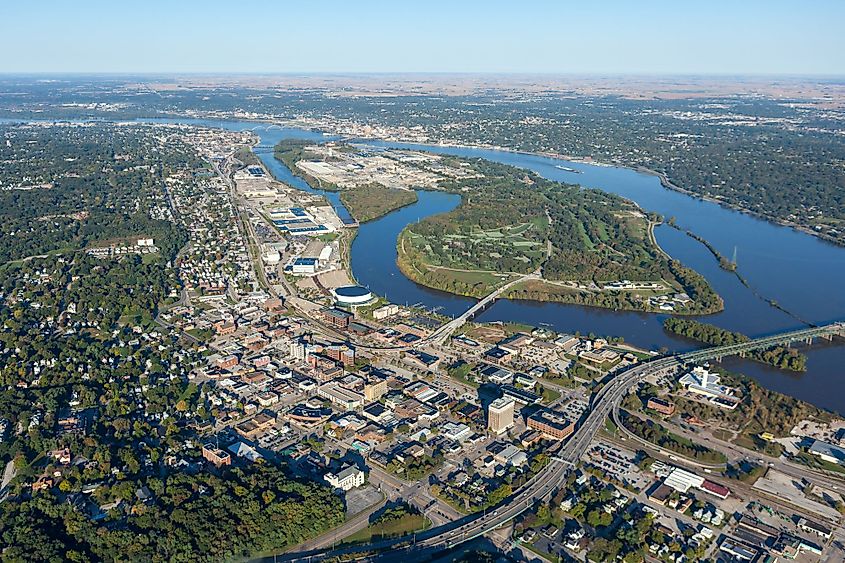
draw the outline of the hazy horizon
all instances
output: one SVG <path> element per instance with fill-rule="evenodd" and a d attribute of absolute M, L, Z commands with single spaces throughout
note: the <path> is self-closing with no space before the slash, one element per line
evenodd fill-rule
<path fill-rule="evenodd" d="M 780 76 L 825 77 L 845 75 L 845 36 L 838 27 L 845 18 L 845 4 L 828 0 L 800 4 L 785 1 L 736 3 L 721 0 L 699 5 L 679 4 L 663 0 L 635 3 L 612 1 L 594 5 L 534 2 L 517 6 L 500 1 L 451 4 L 441 0 L 398 7 L 371 1 L 348 3 L 328 0 L 316 6 L 250 1 L 233 6 L 220 0 L 171 3 L 155 0 L 137 6 L 94 0 L 75 4 L 54 1 L 7 5 L 0 35 L 0 48 L 11 54 L 0 61 L 1 74 L 119 74 L 123 75 L 218 74 L 388 74 L 401 73 L 682 76 Z"/>
<path fill-rule="evenodd" d="M 357 71 L 260 71 L 221 70 L 217 71 L 29 71 L 0 71 L 0 76 L 36 77 L 41 76 L 106 77 L 131 77 L 135 76 L 152 77 L 221 77 L 244 76 L 248 77 L 299 76 L 303 77 L 336 76 L 409 76 L 413 77 L 432 76 L 454 77 L 459 76 L 500 77 L 527 77 L 608 78 L 647 78 L 722 79 L 729 80 L 777 78 L 782 79 L 845 79 L 845 70 L 833 73 L 802 73 L 794 72 L 770 73 L 739 72 L 735 73 L 705 72 L 578 72 L 557 71 L 535 72 L 503 71 Z"/>

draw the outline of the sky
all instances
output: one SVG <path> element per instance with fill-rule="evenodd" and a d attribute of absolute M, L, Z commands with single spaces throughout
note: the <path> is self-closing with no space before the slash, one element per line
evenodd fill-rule
<path fill-rule="evenodd" d="M 585 0 L 577 1 L 421 0 L 292 0 L 134 0 L 30 0 L 4 2 L 0 17 L 0 73 L 326 73 L 433 72 L 625 74 L 764 74 L 845 75 L 845 0 L 762 1 L 754 0 Z"/>

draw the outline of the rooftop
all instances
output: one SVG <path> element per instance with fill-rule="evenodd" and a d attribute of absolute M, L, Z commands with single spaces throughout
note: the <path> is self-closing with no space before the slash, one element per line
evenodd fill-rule
<path fill-rule="evenodd" d="M 342 286 L 344 287 L 339 287 L 334 290 L 335 294 L 342 297 L 363 297 L 368 295 L 372 292 L 366 288 L 361 286 Z"/>

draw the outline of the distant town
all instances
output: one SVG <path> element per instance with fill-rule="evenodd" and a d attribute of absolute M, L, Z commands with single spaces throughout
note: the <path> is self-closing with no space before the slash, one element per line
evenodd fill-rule
<path fill-rule="evenodd" d="M 725 304 L 704 276 L 670 258 L 655 240 L 654 229 L 665 221 L 623 198 L 547 180 L 519 168 L 412 147 L 382 147 L 354 142 L 362 137 L 427 143 L 435 138 L 416 127 L 369 125 L 318 115 L 284 120 L 242 109 L 187 112 L 166 122 L 30 120 L 0 123 L 0 160 L 15 165 L 0 174 L 0 205 L 7 220 L 0 287 L 0 455 L 3 465 L 0 499 L 0 555 L 11 560 L 100 559 L 119 546 L 130 560 L 193 560 L 205 548 L 209 560 L 271 557 L 275 560 L 427 560 L 485 539 L 515 561 L 842 561 L 845 557 L 845 422 L 840 415 L 766 388 L 721 360 L 741 356 L 772 366 L 787 365 L 812 345 L 835 346 L 845 335 L 845 325 L 835 321 L 718 342 L 698 337 L 687 353 L 644 347 L 615 334 L 557 330 L 554 326 L 484 318 L 484 310 L 499 300 L 544 301 L 611 314 L 688 316 L 721 311 Z M 449 295 L 475 297 L 456 315 L 423 303 L 402 302 L 361 283 L 353 266 L 352 248 L 363 229 L 417 203 L 418 191 L 454 197 L 454 232 L 417 216 L 390 245 L 406 278 Z M 303 137 L 280 138 L 271 147 L 255 129 L 191 121 L 214 117 L 255 127 L 300 126 Z M 545 196 L 535 216 L 504 217 L 497 204 L 515 192 L 514 200 Z M 96 147 L 72 161 L 72 146 Z M 825 222 L 818 231 L 834 239 L 839 232 Z M 665 110 L 679 120 L 699 118 L 679 110 Z"/>

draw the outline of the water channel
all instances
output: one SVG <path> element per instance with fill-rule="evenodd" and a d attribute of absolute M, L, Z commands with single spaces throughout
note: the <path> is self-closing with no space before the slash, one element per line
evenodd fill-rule
<path fill-rule="evenodd" d="M 720 268 L 711 253 L 701 243 L 666 225 L 655 228 L 657 242 L 672 256 L 703 274 L 725 301 L 725 311 L 701 320 L 756 337 L 802 326 L 798 318 L 815 324 L 845 319 L 845 249 L 793 229 L 771 223 L 664 187 L 655 176 L 624 168 L 587 164 L 500 150 L 436 146 L 368 140 L 360 142 L 374 148 L 408 148 L 466 157 L 478 157 L 529 169 L 549 179 L 603 190 L 628 198 L 647 211 L 656 212 L 709 241 L 722 254 L 731 258 L 736 251 L 739 270 L 750 286 L 746 288 L 734 274 Z M 351 249 L 351 270 L 359 283 L 397 303 L 437 308 L 451 316 L 467 309 L 473 300 L 420 286 L 403 277 L 396 264 L 396 238 L 404 226 L 431 215 L 448 211 L 459 205 L 459 195 L 418 190 L 419 202 L 362 225 Z M 666 333 L 661 327 L 665 315 L 618 311 L 564 304 L 501 300 L 478 316 L 479 321 L 513 321 L 536 326 L 547 325 L 558 331 L 624 337 L 627 342 L 646 348 L 680 351 L 696 348 L 698 344 Z M 808 372 L 797 375 L 740 359 L 727 360 L 725 366 L 755 378 L 764 386 L 845 415 L 845 346 L 841 344 L 818 344 L 805 350 L 808 356 Z M 273 157 L 272 146 L 282 139 L 297 138 L 321 141 L 333 138 L 318 132 L 252 122 L 180 119 L 146 121 L 175 122 L 253 131 L 262 139 L 256 153 L 277 179 L 305 191 L 315 191 Z M 322 192 L 344 220 L 350 217 L 336 193 Z M 767 303 L 761 296 L 774 300 L 790 314 Z M 557 167 L 574 168 L 575 173 Z"/>

